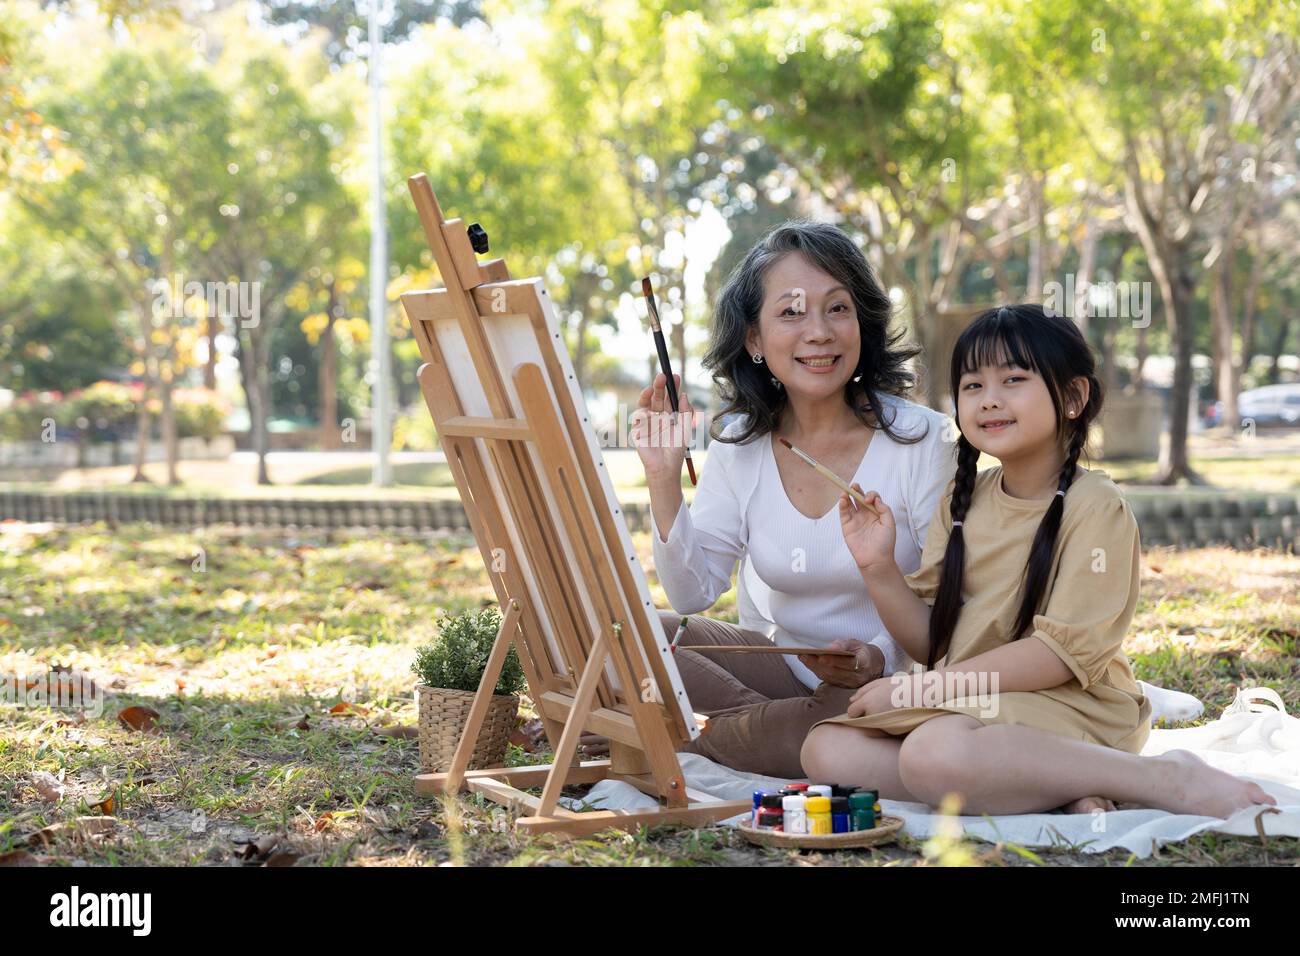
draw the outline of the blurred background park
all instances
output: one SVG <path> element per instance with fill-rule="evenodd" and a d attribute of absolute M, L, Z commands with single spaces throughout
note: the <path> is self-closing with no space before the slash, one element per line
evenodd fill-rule
<path fill-rule="evenodd" d="M 924 351 L 917 399 L 945 410 L 944 355 L 960 326 L 988 304 L 1037 300 L 1075 318 L 1097 350 L 1109 396 L 1091 461 L 1122 482 L 1143 533 L 1142 596 L 1126 647 L 1138 678 L 1197 695 L 1215 718 L 1240 687 L 1267 686 L 1300 706 L 1300 130 L 1300 5 L 1294 0 L 844 0 L 832 3 L 630 0 L 241 0 L 0 0 L 0 670 L 91 674 L 116 702 L 93 721 L 31 707 L 0 707 L 0 854 L 109 863 L 258 862 L 277 839 L 305 862 L 753 862 L 761 853 L 718 831 L 594 839 L 560 851 L 509 836 L 481 800 L 463 809 L 468 842 L 450 838 L 441 808 L 415 796 L 410 662 L 441 610 L 454 615 L 497 600 L 415 381 L 419 355 L 396 297 L 439 283 L 404 181 L 426 171 L 447 215 L 481 223 L 514 277 L 545 277 L 657 604 L 668 605 L 653 573 L 644 482 L 634 451 L 618 446 L 628 411 L 653 370 L 638 279 L 652 274 L 674 357 L 698 409 L 719 410 L 703 356 L 711 304 L 732 266 L 767 228 L 794 216 L 836 222 L 859 241 L 897 303 L 897 322 Z M 1209 837 L 1173 844 L 1149 863 L 1295 861 L 1299 843 Z M 116 819 L 96 838 L 27 851 L 30 834 L 92 812 Z M 545 760 L 535 718 L 511 738 L 510 763 Z M 905 843 L 863 862 L 924 862 L 949 851 Z M 997 845 L 962 858 L 1011 866 L 1043 862 Z M 129 702 L 152 708 L 163 736 L 111 715 Z M 735 622 L 734 590 L 708 613 Z M 376 178 L 387 225 L 373 230 Z M 1080 863 L 1076 847 L 1059 847 L 1051 858 Z M 392 464 L 384 483 L 376 440 Z"/>
<path fill-rule="evenodd" d="M 1098 350 L 1111 399 L 1095 448 L 1115 477 L 1136 484 L 1186 482 L 1269 491 L 1300 488 L 1300 272 L 1293 267 L 1300 226 L 1300 60 L 1295 2 L 871 0 L 807 9 L 796 3 L 551 2 L 388 0 L 374 10 L 382 41 L 379 139 L 370 128 L 368 5 L 354 0 L 227 2 L 220 0 L 0 0 L 0 488 L 212 494 L 374 494 L 374 424 L 386 394 L 395 488 L 456 498 L 415 379 L 419 356 L 396 300 L 401 291 L 439 284 L 404 184 L 407 174 L 427 171 L 448 213 L 481 222 L 515 276 L 544 275 L 593 415 L 613 438 L 653 367 L 636 280 L 654 274 L 678 367 L 700 408 L 718 407 L 702 356 L 712 299 L 732 265 L 767 227 L 804 215 L 839 223 L 861 243 L 896 300 L 899 321 L 925 350 L 920 400 L 945 409 L 944 352 L 962 323 L 988 303 L 1041 300 L 1076 318 Z M 383 269 L 371 265 L 371 204 L 376 141 L 387 214 Z M 640 473 L 631 452 L 610 449 L 611 468 L 634 500 Z M 374 334 L 382 321 L 391 372 L 382 391 Z"/>

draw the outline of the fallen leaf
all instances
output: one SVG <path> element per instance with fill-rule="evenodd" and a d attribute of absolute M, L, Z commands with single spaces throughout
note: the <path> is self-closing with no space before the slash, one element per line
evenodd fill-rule
<path fill-rule="evenodd" d="M 388 725 L 375 730 L 377 735 L 388 737 L 408 739 L 415 739 L 419 737 L 419 728 L 411 725 Z"/>
<path fill-rule="evenodd" d="M 127 729 L 145 733 L 157 733 L 161 732 L 156 728 L 156 722 L 160 717 L 159 713 L 147 707 L 139 706 L 133 706 L 124 709 L 118 713 L 117 719 Z"/>
<path fill-rule="evenodd" d="M 528 720 L 522 720 L 511 732 L 507 741 L 519 747 L 528 753 L 535 753 L 545 741 L 545 733 L 543 724 L 540 717 Z"/>
<path fill-rule="evenodd" d="M 180 678 L 175 678 L 176 690 L 178 697 L 182 694 L 186 686 L 186 682 Z"/>
<path fill-rule="evenodd" d="M 90 805 L 106 816 L 111 816 L 113 813 L 114 803 L 114 799 L 112 795 L 107 795 L 98 802 Z"/>
<path fill-rule="evenodd" d="M 7 866 L 28 866 L 39 865 L 38 858 L 33 856 L 27 849 L 17 849 L 4 853 L 0 853 L 0 867 Z"/>
<path fill-rule="evenodd" d="M 278 851 L 267 859 L 264 865 L 270 867 L 293 866 L 300 857 L 300 854 L 290 851 Z"/>
<path fill-rule="evenodd" d="M 279 835 L 266 835 L 247 842 L 239 853 L 242 860 L 265 859 L 280 841 Z"/>
<path fill-rule="evenodd" d="M 66 789 L 63 783 L 51 773 L 44 771 L 36 771 L 31 774 L 32 783 L 38 794 L 46 801 L 56 803 L 60 802 L 65 795 Z"/>
<path fill-rule="evenodd" d="M 352 714 L 360 716 L 368 715 L 369 711 L 367 708 L 348 702 L 340 702 L 330 709 L 329 713 L 336 716 L 344 716 Z"/>
<path fill-rule="evenodd" d="M 30 836 L 27 841 L 29 846 L 48 845 L 66 837 L 101 835 L 112 831 L 116 827 L 117 819 L 110 816 L 82 816 L 69 823 L 59 823 L 48 826 Z"/>
<path fill-rule="evenodd" d="M 313 832 L 319 832 L 332 826 L 333 822 L 332 812 L 327 811 L 318 817 L 313 825 Z"/>

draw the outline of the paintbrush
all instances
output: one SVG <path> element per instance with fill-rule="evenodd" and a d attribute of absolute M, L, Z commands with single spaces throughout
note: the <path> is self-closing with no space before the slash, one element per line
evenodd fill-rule
<path fill-rule="evenodd" d="M 645 276 L 641 281 L 643 294 L 647 302 L 648 314 L 662 372 L 665 376 L 670 404 L 674 413 L 679 412 L 679 401 L 666 342 L 661 327 L 650 278 Z M 689 447 L 685 451 L 685 461 L 692 486 L 696 486 L 697 480 Z"/>
<path fill-rule="evenodd" d="M 829 480 L 847 494 L 855 501 L 863 505 L 867 504 L 865 497 L 849 485 L 832 471 L 801 450 L 794 446 L 782 436 L 777 439 L 786 447 L 811 466 L 820 474 Z"/>

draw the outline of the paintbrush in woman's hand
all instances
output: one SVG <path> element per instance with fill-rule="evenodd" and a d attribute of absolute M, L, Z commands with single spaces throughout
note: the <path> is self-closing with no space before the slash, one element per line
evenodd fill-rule
<path fill-rule="evenodd" d="M 645 276 L 641 281 L 643 294 L 646 298 L 649 318 L 662 372 L 665 376 L 670 405 L 674 413 L 679 412 L 679 401 L 666 342 L 661 327 L 650 278 Z M 689 446 L 685 450 L 685 461 L 692 486 L 698 484 Z"/>

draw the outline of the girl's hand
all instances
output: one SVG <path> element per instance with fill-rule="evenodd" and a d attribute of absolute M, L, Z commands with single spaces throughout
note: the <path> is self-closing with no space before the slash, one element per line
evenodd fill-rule
<path fill-rule="evenodd" d="M 667 394 L 667 378 L 660 372 L 650 386 L 643 390 L 631 419 L 630 438 L 640 458 L 648 480 L 670 476 L 676 477 L 679 481 L 686 449 L 698 418 L 680 384 L 680 375 L 673 375 L 679 398 L 679 413 L 674 415 Z"/>
<path fill-rule="evenodd" d="M 877 492 L 865 493 L 859 484 L 853 483 L 854 490 L 865 495 L 866 504 L 859 504 L 847 494 L 842 494 L 839 501 L 839 513 L 844 539 L 858 567 L 864 571 L 874 568 L 886 567 L 894 562 L 894 549 L 896 537 L 896 528 L 893 513 Z"/>
<path fill-rule="evenodd" d="M 895 685 L 892 677 L 882 677 L 864 685 L 852 695 L 847 710 L 848 716 L 853 717 L 867 716 L 881 713 L 894 709 L 891 699 Z"/>

